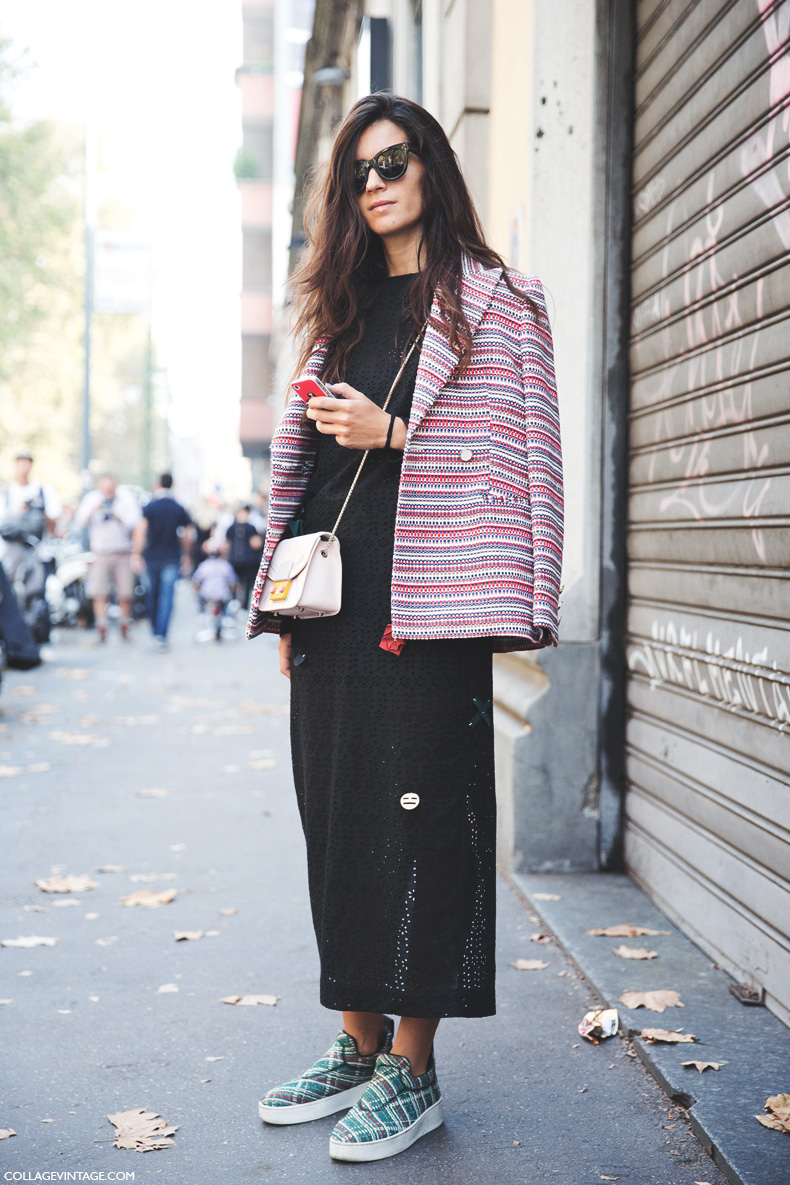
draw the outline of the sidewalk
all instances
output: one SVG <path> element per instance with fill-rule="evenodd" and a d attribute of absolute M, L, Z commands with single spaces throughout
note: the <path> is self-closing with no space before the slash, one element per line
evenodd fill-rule
<path fill-rule="evenodd" d="M 256 1181 L 319 1185 L 349 1179 L 415 1185 L 591 1185 L 613 1180 L 639 1185 L 723 1185 L 724 1179 L 691 1132 L 685 1110 L 671 1103 L 625 1041 L 615 1038 L 596 1047 L 579 1039 L 575 1026 L 596 999 L 559 945 L 530 942 L 537 918 L 504 881 L 500 884 L 498 934 L 498 1014 L 482 1020 L 449 1019 L 440 1026 L 436 1049 L 447 1123 L 401 1156 L 373 1165 L 338 1165 L 327 1156 L 332 1119 L 292 1128 L 265 1128 L 257 1118 L 257 1100 L 264 1090 L 303 1069 L 331 1043 L 340 1023 L 317 1005 L 317 959 L 309 914 L 302 838 L 291 783 L 288 752 L 287 683 L 276 672 L 274 638 L 196 646 L 190 598 L 181 596 L 171 654 L 152 653 L 144 627 L 126 647 L 113 637 L 100 649 L 84 634 L 66 634 L 55 647 L 55 661 L 31 673 L 10 672 L 0 694 L 0 765 L 17 769 L 48 762 L 52 767 L 0 779 L 6 839 L 0 902 L 0 938 L 36 935 L 58 939 L 54 947 L 0 949 L 0 1013 L 4 1066 L 0 1126 L 18 1134 L 0 1142 L 0 1165 L 5 1172 L 134 1172 L 136 1184 L 210 1185 Z M 178 1128 L 171 1148 L 144 1154 L 116 1149 L 107 1114 L 137 1107 L 153 1109 Z M 54 872 L 91 875 L 99 886 L 77 894 L 47 894 L 31 883 Z M 135 890 L 185 890 L 161 908 L 124 907 L 119 899 Z M 277 1006 L 238 1007 L 220 1003 L 222 996 L 272 992 Z M 544 971 L 517 971 L 510 965 L 519 957 L 543 959 Z M 174 942 L 174 930 L 204 931 L 201 939 Z M 159 789 L 167 795 L 140 798 L 139 791 Z M 96 872 L 106 865 L 122 865 L 124 872 Z M 783 1138 L 754 1126 L 766 1140 Z"/>
<path fill-rule="evenodd" d="M 513 878 L 604 1004 L 619 1009 L 622 1030 L 633 1037 L 634 1049 L 667 1094 L 687 1108 L 691 1127 L 732 1185 L 786 1185 L 790 1180 L 790 1140 L 782 1133 L 766 1129 L 755 1120 L 768 1097 L 790 1091 L 790 1029 L 765 1008 L 740 1005 L 728 990 L 731 978 L 674 926 L 628 876 L 613 874 L 567 875 L 532 875 Z M 631 1012 L 617 1000 L 625 989 L 647 990 L 666 987 L 678 991 L 684 1009 L 668 1008 L 661 1015 L 643 1008 Z M 666 935 L 631 939 L 595 937 L 585 931 L 626 922 L 670 932 Z M 694 1044 L 664 1045 L 641 1041 L 637 1035 L 646 1027 L 678 1028 L 697 1037 Z M 611 952 L 623 941 L 632 946 L 649 946 L 659 957 L 645 961 L 623 960 Z M 724 1063 L 719 1071 L 685 1068 L 680 1064 L 693 1058 Z M 535 894 L 549 894 L 550 900 L 536 899 Z"/>

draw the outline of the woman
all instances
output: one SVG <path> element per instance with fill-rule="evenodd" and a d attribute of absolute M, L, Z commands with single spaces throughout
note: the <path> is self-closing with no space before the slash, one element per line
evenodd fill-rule
<path fill-rule="evenodd" d="M 291 738 L 295 784 L 307 845 L 310 899 L 321 960 L 321 1004 L 343 1012 L 343 1029 L 329 1052 L 299 1078 L 267 1092 L 258 1109 L 267 1123 L 297 1123 L 351 1108 L 333 1131 L 329 1151 L 337 1160 L 376 1160 L 400 1152 L 443 1121 L 432 1041 L 442 1016 L 487 1016 L 494 1012 L 495 803 L 492 713 L 492 652 L 556 645 L 563 507 L 560 444 L 550 333 L 540 283 L 508 271 L 487 245 L 456 159 L 440 124 L 419 105 L 387 93 L 374 93 L 355 104 L 337 133 L 324 186 L 317 195 L 309 253 L 296 278 L 297 316 L 305 347 L 299 370 L 327 381 L 336 398 L 291 399 L 272 443 L 272 484 L 269 527 L 247 633 L 280 632 L 280 669 L 291 678 Z M 261 610 L 262 583 L 275 546 L 286 533 L 329 531 L 347 495 L 363 450 L 370 450 L 338 531 L 342 554 L 342 607 L 336 616 L 306 621 Z M 405 361 L 386 412 L 381 406 Z M 401 1017 L 396 1035 L 388 1012 Z"/>

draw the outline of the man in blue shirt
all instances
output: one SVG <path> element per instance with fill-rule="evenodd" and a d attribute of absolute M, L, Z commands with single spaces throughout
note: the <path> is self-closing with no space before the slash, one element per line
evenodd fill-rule
<path fill-rule="evenodd" d="M 168 649 L 167 636 L 173 605 L 175 584 L 179 577 L 182 563 L 187 564 L 191 519 L 187 511 L 172 495 L 172 476 L 167 472 L 160 477 L 153 496 L 144 509 L 142 518 L 135 529 L 133 538 L 132 561 L 135 571 L 145 572 L 148 592 L 148 613 L 157 648 L 163 651 Z"/>

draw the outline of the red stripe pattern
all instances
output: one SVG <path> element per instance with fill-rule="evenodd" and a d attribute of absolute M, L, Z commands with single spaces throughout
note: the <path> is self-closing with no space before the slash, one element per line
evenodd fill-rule
<path fill-rule="evenodd" d="M 457 356 L 450 350 L 446 335 L 429 325 L 422 346 L 402 466 L 395 531 L 391 601 L 392 636 L 405 640 L 494 636 L 496 651 L 529 650 L 558 644 L 558 611 L 563 539 L 563 488 L 561 443 L 551 335 L 540 280 L 509 271 L 512 284 L 540 306 L 541 318 L 506 288 L 500 268 L 488 269 L 466 257 L 463 268 L 461 300 L 473 334 L 472 361 L 463 375 L 456 375 Z M 257 611 L 271 554 L 298 508 L 316 458 L 316 440 L 312 428 L 301 426 L 303 402 L 295 395 L 288 405 L 272 442 L 272 474 L 269 527 L 248 625 L 248 638 L 263 632 L 279 632 L 279 618 Z M 327 341 L 318 342 L 304 374 L 321 373 Z"/>

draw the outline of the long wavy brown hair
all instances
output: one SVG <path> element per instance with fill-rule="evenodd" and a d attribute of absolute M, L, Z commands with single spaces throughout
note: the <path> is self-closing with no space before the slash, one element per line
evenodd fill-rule
<path fill-rule="evenodd" d="M 378 121 L 388 120 L 399 127 L 422 161 L 422 234 L 418 250 L 419 272 L 411 287 L 409 311 L 417 328 L 429 318 L 435 294 L 441 317 L 430 322 L 447 337 L 451 350 L 458 355 L 458 374 L 468 366 L 472 351 L 471 331 L 459 299 L 463 255 L 469 255 L 487 268 L 501 267 L 507 288 L 539 314 L 538 305 L 512 286 L 503 259 L 489 247 L 456 156 L 441 125 L 427 110 L 410 100 L 385 91 L 369 94 L 353 105 L 338 130 L 324 176 L 312 186 L 306 209 L 305 226 L 308 248 L 292 280 L 295 321 L 301 351 L 297 368 L 300 372 L 319 338 L 330 339 L 322 376 L 329 381 L 341 381 L 350 353 L 363 337 L 366 314 L 387 271 L 381 238 L 366 226 L 352 179 L 357 144 L 362 131 Z"/>

